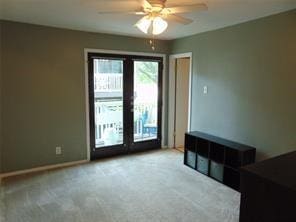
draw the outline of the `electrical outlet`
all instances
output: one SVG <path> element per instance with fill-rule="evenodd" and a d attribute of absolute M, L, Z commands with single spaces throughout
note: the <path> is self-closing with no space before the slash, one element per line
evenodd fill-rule
<path fill-rule="evenodd" d="M 56 147 L 56 155 L 61 155 L 62 153 L 62 148 L 60 147 Z"/>
<path fill-rule="evenodd" d="M 208 88 L 209 87 L 205 86 L 203 88 L 203 93 L 206 94 L 208 93 Z"/>

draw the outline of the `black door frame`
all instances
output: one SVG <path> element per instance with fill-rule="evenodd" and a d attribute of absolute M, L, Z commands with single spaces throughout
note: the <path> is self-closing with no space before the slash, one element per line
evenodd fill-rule
<path fill-rule="evenodd" d="M 90 160 L 116 155 L 125 154 L 147 150 L 161 148 L 162 130 L 162 90 L 163 68 L 163 58 L 161 57 L 134 55 L 119 54 L 99 53 L 94 53 L 88 52 L 88 81 L 89 103 L 89 107 L 90 147 Z M 95 133 L 94 110 L 94 94 L 93 73 L 94 69 L 92 60 L 97 58 L 105 58 L 123 60 L 123 108 L 123 124 L 124 128 L 123 133 L 123 144 L 108 146 L 100 148 L 96 148 L 95 143 Z M 133 108 L 133 94 L 134 90 L 133 86 L 134 78 L 134 61 L 153 61 L 159 63 L 158 76 L 158 124 L 157 138 L 152 140 L 147 140 L 136 142 L 133 141 L 133 112 L 131 111 Z"/>

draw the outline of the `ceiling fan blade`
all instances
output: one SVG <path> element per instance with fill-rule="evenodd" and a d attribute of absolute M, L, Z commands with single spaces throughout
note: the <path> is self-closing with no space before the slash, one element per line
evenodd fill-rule
<path fill-rule="evenodd" d="M 97 6 L 109 8 L 111 7 L 118 8 L 127 8 L 139 7 L 140 5 L 138 1 L 136 0 L 116 0 L 112 1 L 108 0 L 79 0 L 80 3 L 84 5 Z"/>
<path fill-rule="evenodd" d="M 143 12 L 143 7 L 139 4 L 138 0 L 118 0 L 114 1 L 106 0 L 80 0 L 80 3 L 83 5 L 93 9 L 99 12 L 99 14 L 103 14 L 122 13 L 127 13 L 131 12 L 133 14 L 136 12 Z"/>
<path fill-rule="evenodd" d="M 167 0 L 165 3 L 167 7 L 174 7 L 180 5 L 188 5 L 197 4 L 203 1 L 199 0 Z"/>
<path fill-rule="evenodd" d="M 141 9 L 137 10 L 133 10 L 119 9 L 114 9 L 116 10 L 106 11 L 98 11 L 99 14 L 127 14 L 142 15 L 146 15 L 147 13 L 142 11 Z"/>
<path fill-rule="evenodd" d="M 173 14 L 183 13 L 197 11 L 204 11 L 208 9 L 207 5 L 200 3 L 202 4 L 197 4 L 181 6 L 177 6 L 163 9 L 166 11 Z"/>
<path fill-rule="evenodd" d="M 180 23 L 185 25 L 189 24 L 193 22 L 193 20 L 185 18 L 181 16 L 172 14 L 169 14 L 165 16 L 164 19 L 166 19 L 166 20 L 175 22 Z"/>
<path fill-rule="evenodd" d="M 144 9 L 148 8 L 152 8 L 152 5 L 146 0 L 138 0 L 140 4 Z"/>

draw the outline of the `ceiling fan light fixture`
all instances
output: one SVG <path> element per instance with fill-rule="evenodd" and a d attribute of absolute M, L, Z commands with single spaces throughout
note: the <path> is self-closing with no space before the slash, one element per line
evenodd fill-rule
<path fill-rule="evenodd" d="M 166 7 L 167 0 L 133 0 L 138 3 L 137 6 L 133 4 L 129 4 L 129 0 L 126 0 L 121 3 L 105 0 L 100 0 L 110 3 L 111 11 L 99 11 L 100 14 L 120 14 L 141 15 L 145 16 L 139 20 L 134 26 L 138 28 L 141 31 L 146 34 L 158 35 L 162 33 L 167 29 L 168 25 L 167 21 L 179 23 L 185 25 L 192 23 L 193 19 L 189 19 L 182 16 L 183 13 L 203 11 L 208 9 L 207 5 L 203 3 L 198 3 L 186 4 L 180 0 L 180 4 L 177 4 L 178 1 L 175 1 L 175 4 L 171 3 L 171 7 Z M 86 1 L 95 1 L 93 0 L 83 0 Z"/>
<path fill-rule="evenodd" d="M 152 26 L 153 26 L 152 30 L 152 34 L 155 35 L 161 34 L 163 32 L 167 29 L 168 25 L 168 24 L 165 20 L 158 16 L 159 17 L 155 17 L 153 20 L 153 22 Z"/>
<path fill-rule="evenodd" d="M 148 31 L 151 24 L 151 18 L 150 20 L 149 16 L 144 16 L 143 18 L 138 21 L 135 25 L 137 28 L 146 34 L 148 34 Z"/>

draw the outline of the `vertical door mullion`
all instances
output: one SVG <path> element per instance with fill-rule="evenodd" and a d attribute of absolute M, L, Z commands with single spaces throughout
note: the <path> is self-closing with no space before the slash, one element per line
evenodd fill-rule
<path fill-rule="evenodd" d="M 130 100 L 131 95 L 130 88 L 130 63 L 129 59 L 126 58 L 124 61 L 123 81 L 123 92 L 124 90 L 123 99 L 123 114 L 124 112 L 123 122 L 124 142 L 124 146 L 125 146 L 127 150 L 128 148 L 129 147 L 131 142 L 130 139 L 130 130 L 131 126 L 130 121 L 130 108 L 131 110 L 130 103 L 131 103 Z"/>
<path fill-rule="evenodd" d="M 89 96 L 89 114 L 90 122 L 89 120 L 90 128 L 90 132 L 89 130 L 90 136 L 90 141 L 91 155 L 91 159 L 93 159 L 93 155 L 95 150 L 95 127 L 94 108 L 94 67 L 93 62 L 94 64 L 94 60 L 90 55 L 88 58 L 88 71 L 89 69 L 88 78 Z"/>
<path fill-rule="evenodd" d="M 135 107 L 134 104 L 134 61 L 131 57 L 130 59 L 130 84 L 130 94 L 131 92 L 130 99 L 130 109 L 134 111 L 131 112 L 130 113 L 130 124 L 131 122 L 130 131 L 130 146 L 132 147 L 134 144 L 134 112 L 135 112 L 134 107 Z"/>
<path fill-rule="evenodd" d="M 161 130 L 162 124 L 162 106 L 163 105 L 162 98 L 162 85 L 163 67 L 163 62 L 161 61 L 159 62 L 158 63 L 158 112 L 157 110 L 158 116 L 158 124 L 157 122 L 158 132 L 157 138 L 161 143 L 161 139 L 162 128 Z"/>

